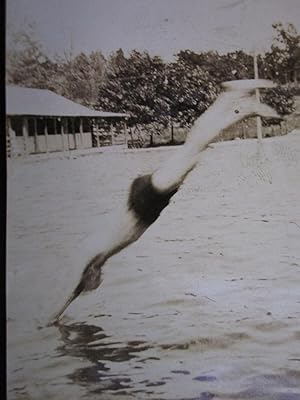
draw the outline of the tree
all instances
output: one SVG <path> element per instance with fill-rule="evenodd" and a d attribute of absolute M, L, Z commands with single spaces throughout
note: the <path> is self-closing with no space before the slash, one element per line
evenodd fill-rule
<path fill-rule="evenodd" d="M 197 54 L 188 50 L 179 52 L 178 57 L 179 61 L 182 60 L 189 65 L 193 65 L 195 68 L 199 66 L 207 72 L 210 78 L 216 85 L 228 80 L 239 79 L 253 79 L 254 75 L 253 56 L 249 55 L 242 51 L 238 51 L 221 55 L 215 52 L 209 52 Z M 284 71 L 287 70 L 287 51 L 273 45 L 272 51 L 264 56 L 260 55 L 258 57 L 259 77 L 266 78 L 281 82 L 284 76 Z M 274 89 L 263 92 L 262 100 L 276 109 L 279 114 L 284 115 L 290 114 L 293 110 L 294 102 L 291 90 L 285 88 L 279 87 Z M 289 47 L 296 48 L 296 41 L 295 37 L 290 39 L 289 43 Z M 267 123 L 273 121 L 265 121 Z M 285 67 L 278 67 L 282 65 Z"/>
<path fill-rule="evenodd" d="M 94 106 L 97 101 L 98 92 L 98 88 L 101 83 L 105 73 L 106 61 L 104 57 L 100 51 L 94 52 L 88 55 L 81 53 L 75 57 L 70 53 L 65 52 L 64 58 L 56 56 L 52 59 L 48 57 L 43 49 L 42 45 L 36 37 L 33 23 L 17 31 L 8 28 L 6 75 L 6 79 L 7 83 L 26 87 L 52 90 L 56 93 L 87 106 Z"/>
<path fill-rule="evenodd" d="M 167 68 L 166 79 L 162 92 L 163 97 L 169 106 L 169 114 L 172 119 L 182 126 L 190 126 L 209 106 L 214 100 L 218 92 L 218 87 L 213 78 L 198 65 L 193 65 L 182 58 L 180 58 L 177 62 L 169 64 Z"/>
<path fill-rule="evenodd" d="M 158 126 L 165 127 L 173 120 L 183 126 L 189 125 L 203 112 L 207 109 L 215 97 L 218 89 L 214 80 L 201 68 L 181 59 L 173 63 L 165 64 L 159 56 L 152 57 L 146 52 L 133 51 L 127 59 L 121 50 L 111 56 L 108 62 L 107 72 L 105 80 L 100 88 L 98 102 L 99 108 L 130 113 L 130 124 L 145 124 L 154 126 L 154 130 L 159 131 Z"/>
<path fill-rule="evenodd" d="M 125 112 L 130 113 L 131 117 L 129 122 L 132 124 L 148 124 L 155 121 L 163 122 L 164 117 L 168 112 L 168 105 L 161 96 L 160 93 L 165 77 L 165 65 L 161 58 L 156 56 L 152 58 L 146 51 L 142 53 L 134 50 L 127 59 L 122 50 L 118 50 L 116 53 L 112 54 L 108 62 L 105 79 L 100 87 L 97 106 L 101 109 L 119 112 Z"/>
<path fill-rule="evenodd" d="M 290 114 L 294 111 L 294 99 L 292 91 L 288 88 L 283 87 L 279 86 L 273 89 L 269 89 L 263 92 L 261 97 L 262 101 L 274 108 L 282 116 Z M 266 125 L 272 124 L 275 121 L 271 120 L 263 120 Z"/>
<path fill-rule="evenodd" d="M 34 88 L 39 88 L 44 89 L 48 88 L 51 81 L 55 79 L 56 67 L 55 63 L 47 57 L 40 42 L 35 38 L 34 24 L 29 24 L 26 28 L 18 31 L 13 31 L 8 28 L 8 36 L 6 54 L 6 79 L 7 83 Z"/>
<path fill-rule="evenodd" d="M 264 76 L 282 83 L 297 82 L 300 69 L 300 35 L 298 35 L 297 31 L 293 24 L 289 24 L 285 27 L 280 23 L 272 25 L 276 32 L 276 35 L 273 41 L 270 52 L 266 53 L 264 60 Z"/>
<path fill-rule="evenodd" d="M 67 56 L 63 59 L 59 58 L 56 59 L 57 69 L 57 79 L 55 83 L 55 91 L 60 94 L 74 101 L 82 104 L 86 106 L 94 107 L 96 105 L 98 96 L 98 89 L 104 77 L 106 65 L 106 60 L 100 51 L 94 52 L 88 55 L 81 53 L 74 57 Z"/>
<path fill-rule="evenodd" d="M 220 82 L 236 79 L 250 79 L 254 78 L 253 57 L 242 51 L 237 51 L 222 55 L 213 51 L 198 53 L 188 50 L 182 50 L 177 54 L 175 62 L 166 63 L 158 56 L 151 56 L 146 52 L 133 51 L 126 57 L 120 48 L 106 60 L 100 51 L 89 54 L 81 53 L 75 56 L 70 52 L 65 52 L 64 58 L 56 56 L 52 59 L 47 56 L 35 34 L 34 25 L 29 25 L 24 29 L 14 31 L 8 30 L 7 62 L 7 82 L 33 88 L 48 89 L 84 105 L 106 111 L 125 112 L 130 114 L 129 125 L 147 125 L 148 131 L 157 133 L 174 121 L 184 127 L 191 125 L 211 104 L 220 90 Z M 300 37 L 292 24 L 285 27 L 281 24 L 274 24 L 276 35 L 270 52 L 258 56 L 259 76 L 283 83 L 297 80 L 297 73 L 300 68 Z M 278 88 L 264 94 L 263 99 L 276 108 L 279 113 L 285 114 L 293 111 L 293 95 L 286 89 Z"/>
<path fill-rule="evenodd" d="M 207 72 L 214 81 L 218 84 L 228 80 L 239 79 L 249 79 L 253 78 L 253 58 L 249 55 L 242 51 L 236 51 L 224 55 L 220 55 L 216 52 L 211 51 L 202 53 L 198 53 L 188 50 L 183 50 L 178 53 L 177 58 L 179 62 L 181 61 L 192 66 L 196 66 L 201 67 L 203 71 Z"/>

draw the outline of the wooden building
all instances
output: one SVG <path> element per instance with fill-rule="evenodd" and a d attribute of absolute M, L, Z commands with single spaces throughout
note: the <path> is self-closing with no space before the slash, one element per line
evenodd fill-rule
<path fill-rule="evenodd" d="M 71 101 L 48 90 L 35 89 L 12 86 L 6 86 L 6 122 L 7 152 L 8 156 L 13 156 L 78 149 L 85 149 L 98 146 L 127 143 L 126 134 L 126 119 L 129 115 L 120 113 L 104 112 L 93 110 Z"/>

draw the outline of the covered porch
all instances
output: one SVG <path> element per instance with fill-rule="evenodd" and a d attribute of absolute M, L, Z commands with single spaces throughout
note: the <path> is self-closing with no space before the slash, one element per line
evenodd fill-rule
<path fill-rule="evenodd" d="M 17 156 L 60 151 L 75 150 L 114 145 L 127 145 L 127 132 L 126 121 L 113 118 L 108 119 L 99 118 L 77 117 L 70 118 L 66 117 L 49 117 L 7 116 L 7 138 L 9 154 Z"/>
<path fill-rule="evenodd" d="M 46 90 L 11 87 L 7 87 L 7 105 L 6 120 L 7 154 L 12 157 L 33 154 L 84 149 L 103 146 L 127 144 L 127 129 L 126 124 L 127 114 L 96 111 L 80 105 Z"/>

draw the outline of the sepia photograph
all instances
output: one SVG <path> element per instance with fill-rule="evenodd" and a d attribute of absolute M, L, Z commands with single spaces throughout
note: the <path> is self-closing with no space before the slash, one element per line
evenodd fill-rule
<path fill-rule="evenodd" d="M 300 400 L 300 1 L 294 0 L 6 0 L 5 120 L 7 183 L 6 272 L 7 400 Z"/>

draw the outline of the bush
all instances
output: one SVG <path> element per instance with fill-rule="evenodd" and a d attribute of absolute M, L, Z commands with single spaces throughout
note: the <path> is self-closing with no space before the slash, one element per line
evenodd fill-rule
<path fill-rule="evenodd" d="M 282 116 L 290 114 L 294 111 L 294 105 L 293 90 L 289 88 L 281 87 L 280 86 L 273 89 L 269 89 L 264 92 L 261 97 L 263 102 L 271 106 Z"/>
<path fill-rule="evenodd" d="M 261 101 L 273 107 L 277 111 L 279 115 L 283 117 L 290 114 L 295 110 L 294 105 L 294 100 L 293 95 L 294 97 L 293 89 L 285 87 L 279 86 L 278 87 L 264 91 L 261 96 Z M 263 119 L 263 125 L 272 125 L 275 121 L 271 119 Z"/>

